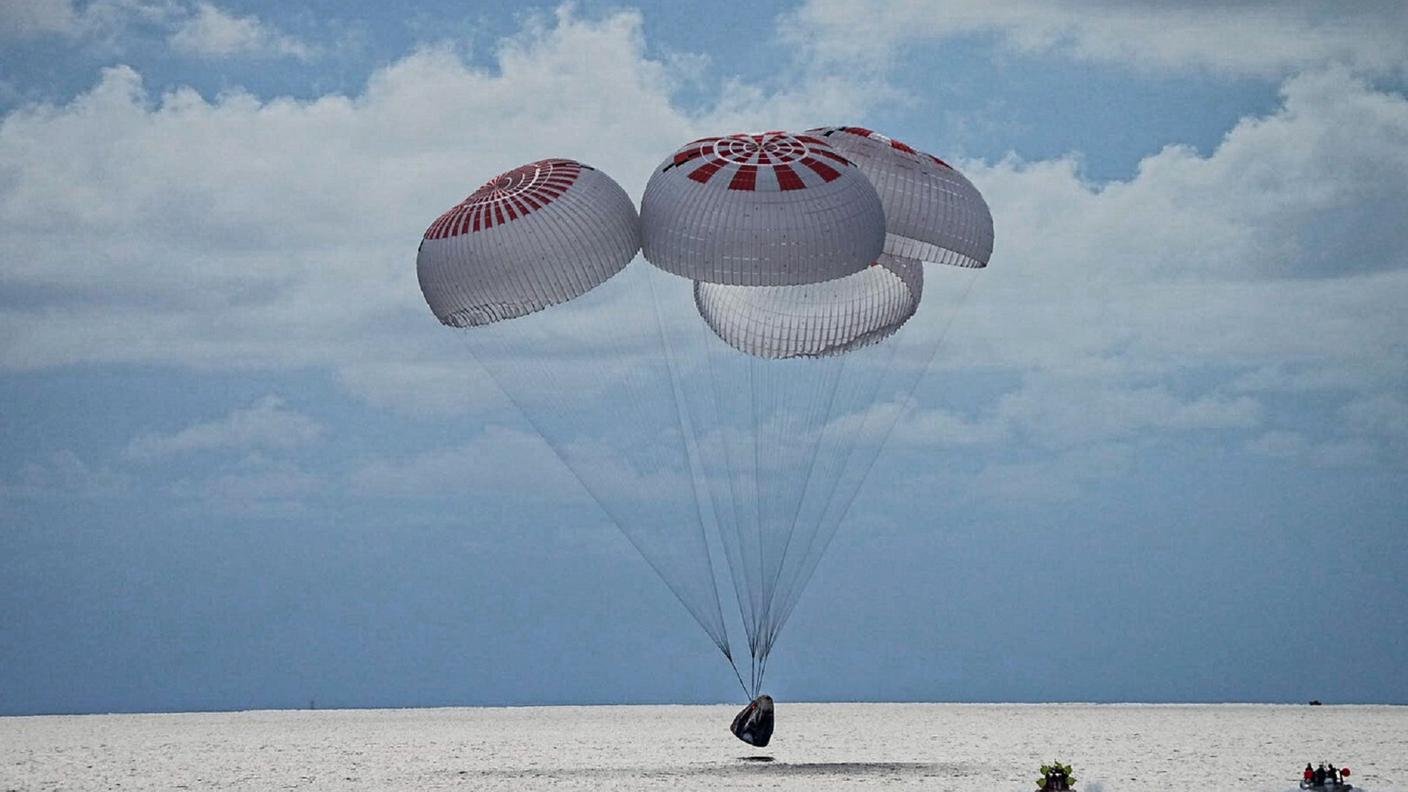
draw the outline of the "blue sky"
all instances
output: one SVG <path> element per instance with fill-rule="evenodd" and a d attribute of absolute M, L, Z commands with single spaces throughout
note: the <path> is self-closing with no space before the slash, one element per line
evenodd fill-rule
<path fill-rule="evenodd" d="M 783 635 L 769 674 L 780 699 L 1407 701 L 1408 431 L 1408 16 L 1398 4 L 1275 4 L 863 2 L 656 4 L 497 5 L 188 2 L 184 0 L 0 1 L 0 713 L 278 707 L 733 700 L 738 688 L 708 639 L 424 306 L 414 278 L 415 245 L 428 221 L 495 173 L 542 156 L 570 156 L 608 169 L 635 197 L 662 156 L 699 134 L 854 123 L 881 130 L 956 163 L 987 196 L 997 228 L 996 250 L 903 423 Z M 1331 657 L 1304 647 L 1326 639 L 1346 645 Z"/>

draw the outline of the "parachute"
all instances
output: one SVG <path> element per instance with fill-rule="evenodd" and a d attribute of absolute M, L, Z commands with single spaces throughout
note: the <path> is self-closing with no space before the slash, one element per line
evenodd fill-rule
<path fill-rule="evenodd" d="M 705 138 L 683 145 L 655 170 L 642 197 L 642 239 L 645 258 L 664 271 L 699 281 L 750 286 L 814 283 L 858 272 L 871 263 L 881 251 L 885 235 L 885 216 L 875 189 L 856 167 L 819 138 L 768 132 L 763 134 Z"/>
<path fill-rule="evenodd" d="M 781 131 L 702 138 L 682 146 L 662 161 L 645 187 L 639 214 L 623 189 L 600 170 L 566 159 L 540 160 L 495 178 L 432 223 L 421 244 L 416 267 L 426 302 L 442 323 L 458 329 L 469 351 L 695 619 L 729 662 L 758 715 L 766 698 L 767 726 L 748 729 L 764 746 L 771 735 L 771 698 L 758 696 L 774 645 L 909 400 L 972 281 L 954 281 L 985 266 L 992 251 L 992 219 L 977 189 L 943 161 L 860 127 L 829 127 L 794 135 Z"/>
<path fill-rule="evenodd" d="M 991 214 L 977 189 L 961 174 L 939 158 L 877 132 L 861 127 L 832 127 L 809 130 L 809 134 L 819 136 L 856 163 L 857 168 L 873 183 L 884 207 L 886 222 L 885 253 L 922 262 L 983 269 L 991 256 L 994 238 Z"/>
<path fill-rule="evenodd" d="M 639 250 L 637 213 L 627 193 L 609 177 L 571 160 L 547 159 L 525 165 L 496 177 L 441 216 L 427 230 L 417 258 L 417 276 L 430 309 L 442 323 L 454 327 L 478 326 L 526 315 L 582 295 L 622 269 Z"/>
<path fill-rule="evenodd" d="M 922 293 L 923 271 L 921 263 L 882 254 L 875 264 L 858 273 L 822 283 L 793 286 L 741 287 L 694 282 L 694 299 L 700 315 L 719 338 L 741 352 L 763 358 L 815 357 L 842 354 L 879 341 L 897 331 L 917 310 Z"/>

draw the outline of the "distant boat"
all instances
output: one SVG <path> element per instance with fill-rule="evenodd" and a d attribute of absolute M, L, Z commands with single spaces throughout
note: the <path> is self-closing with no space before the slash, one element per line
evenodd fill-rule
<path fill-rule="evenodd" d="M 1322 701 L 1315 699 L 1308 702 L 1309 706 L 1322 706 Z"/>
<path fill-rule="evenodd" d="M 1350 768 L 1335 768 L 1331 765 L 1328 773 L 1324 770 L 1326 765 L 1322 764 L 1319 771 L 1314 772 L 1314 777 L 1302 780 L 1299 784 L 1299 788 L 1311 792 L 1350 792 L 1356 788 L 1348 780 L 1351 774 Z"/>
<path fill-rule="evenodd" d="M 1301 781 L 1298 787 L 1302 790 L 1307 790 L 1310 792 L 1349 792 L 1355 789 L 1352 784 L 1346 781 L 1336 781 L 1328 779 L 1324 783 L 1318 785 L 1311 782 Z"/>

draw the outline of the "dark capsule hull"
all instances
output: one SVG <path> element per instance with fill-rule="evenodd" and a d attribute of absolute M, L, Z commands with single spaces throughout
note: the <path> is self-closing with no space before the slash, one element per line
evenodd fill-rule
<path fill-rule="evenodd" d="M 768 745 L 774 729 L 774 706 L 772 698 L 767 695 L 761 695 L 748 704 L 734 719 L 731 726 L 731 732 L 741 740 L 757 747 L 764 747 Z"/>

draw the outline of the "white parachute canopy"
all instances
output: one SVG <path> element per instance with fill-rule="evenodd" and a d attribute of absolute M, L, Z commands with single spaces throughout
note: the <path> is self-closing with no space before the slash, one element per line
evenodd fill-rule
<path fill-rule="evenodd" d="M 649 182 L 642 200 L 642 239 L 645 257 L 662 270 L 694 280 L 720 284 L 757 286 L 812 283 L 856 273 L 872 263 L 881 252 L 885 230 L 884 214 L 873 186 L 851 163 L 820 138 L 771 132 L 704 138 L 682 146 L 656 169 Z"/>
<path fill-rule="evenodd" d="M 807 134 L 827 140 L 834 148 L 855 163 L 877 190 L 886 218 L 885 252 L 895 256 L 926 262 L 974 268 L 986 267 L 992 251 L 994 237 L 991 213 L 980 193 L 965 177 L 941 159 L 867 128 L 846 126 L 810 129 Z"/>
<path fill-rule="evenodd" d="M 877 263 L 855 274 L 820 283 L 791 286 L 729 286 L 695 281 L 694 298 L 700 315 L 719 338 L 740 352 L 764 358 L 816 357 L 843 354 L 880 341 L 897 331 L 917 310 L 922 296 L 923 268 L 919 262 L 882 254 Z"/>
<path fill-rule="evenodd" d="M 500 174 L 434 221 L 426 232 L 416 262 L 425 301 L 442 323 L 459 329 L 468 350 L 598 504 L 650 564 L 727 656 L 729 649 L 710 558 L 699 516 L 666 354 L 643 266 L 626 267 L 639 250 L 639 219 L 632 201 L 620 186 L 604 173 L 570 159 L 545 159 Z M 556 500 L 567 493 L 543 493 Z"/>
<path fill-rule="evenodd" d="M 427 303 L 441 323 L 455 327 L 477 326 L 525 315 L 582 295 L 621 270 L 639 251 L 638 218 L 632 200 L 614 180 L 589 167 L 568 159 L 545 159 L 516 168 L 491 180 L 439 217 L 426 231 L 417 258 L 417 274 Z"/>
<path fill-rule="evenodd" d="M 991 256 L 991 217 L 976 190 L 943 162 L 877 135 L 842 126 L 804 134 L 776 132 L 711 136 L 683 146 L 656 167 L 644 194 L 640 216 L 609 176 L 570 160 L 542 160 L 497 177 L 430 225 L 417 260 L 426 301 L 443 323 L 459 328 L 470 351 L 738 670 L 729 624 L 741 628 L 751 661 L 745 689 L 756 697 L 773 646 L 939 343 L 964 290 L 938 272 L 972 273 Z M 649 263 L 631 262 L 639 242 Z"/>

